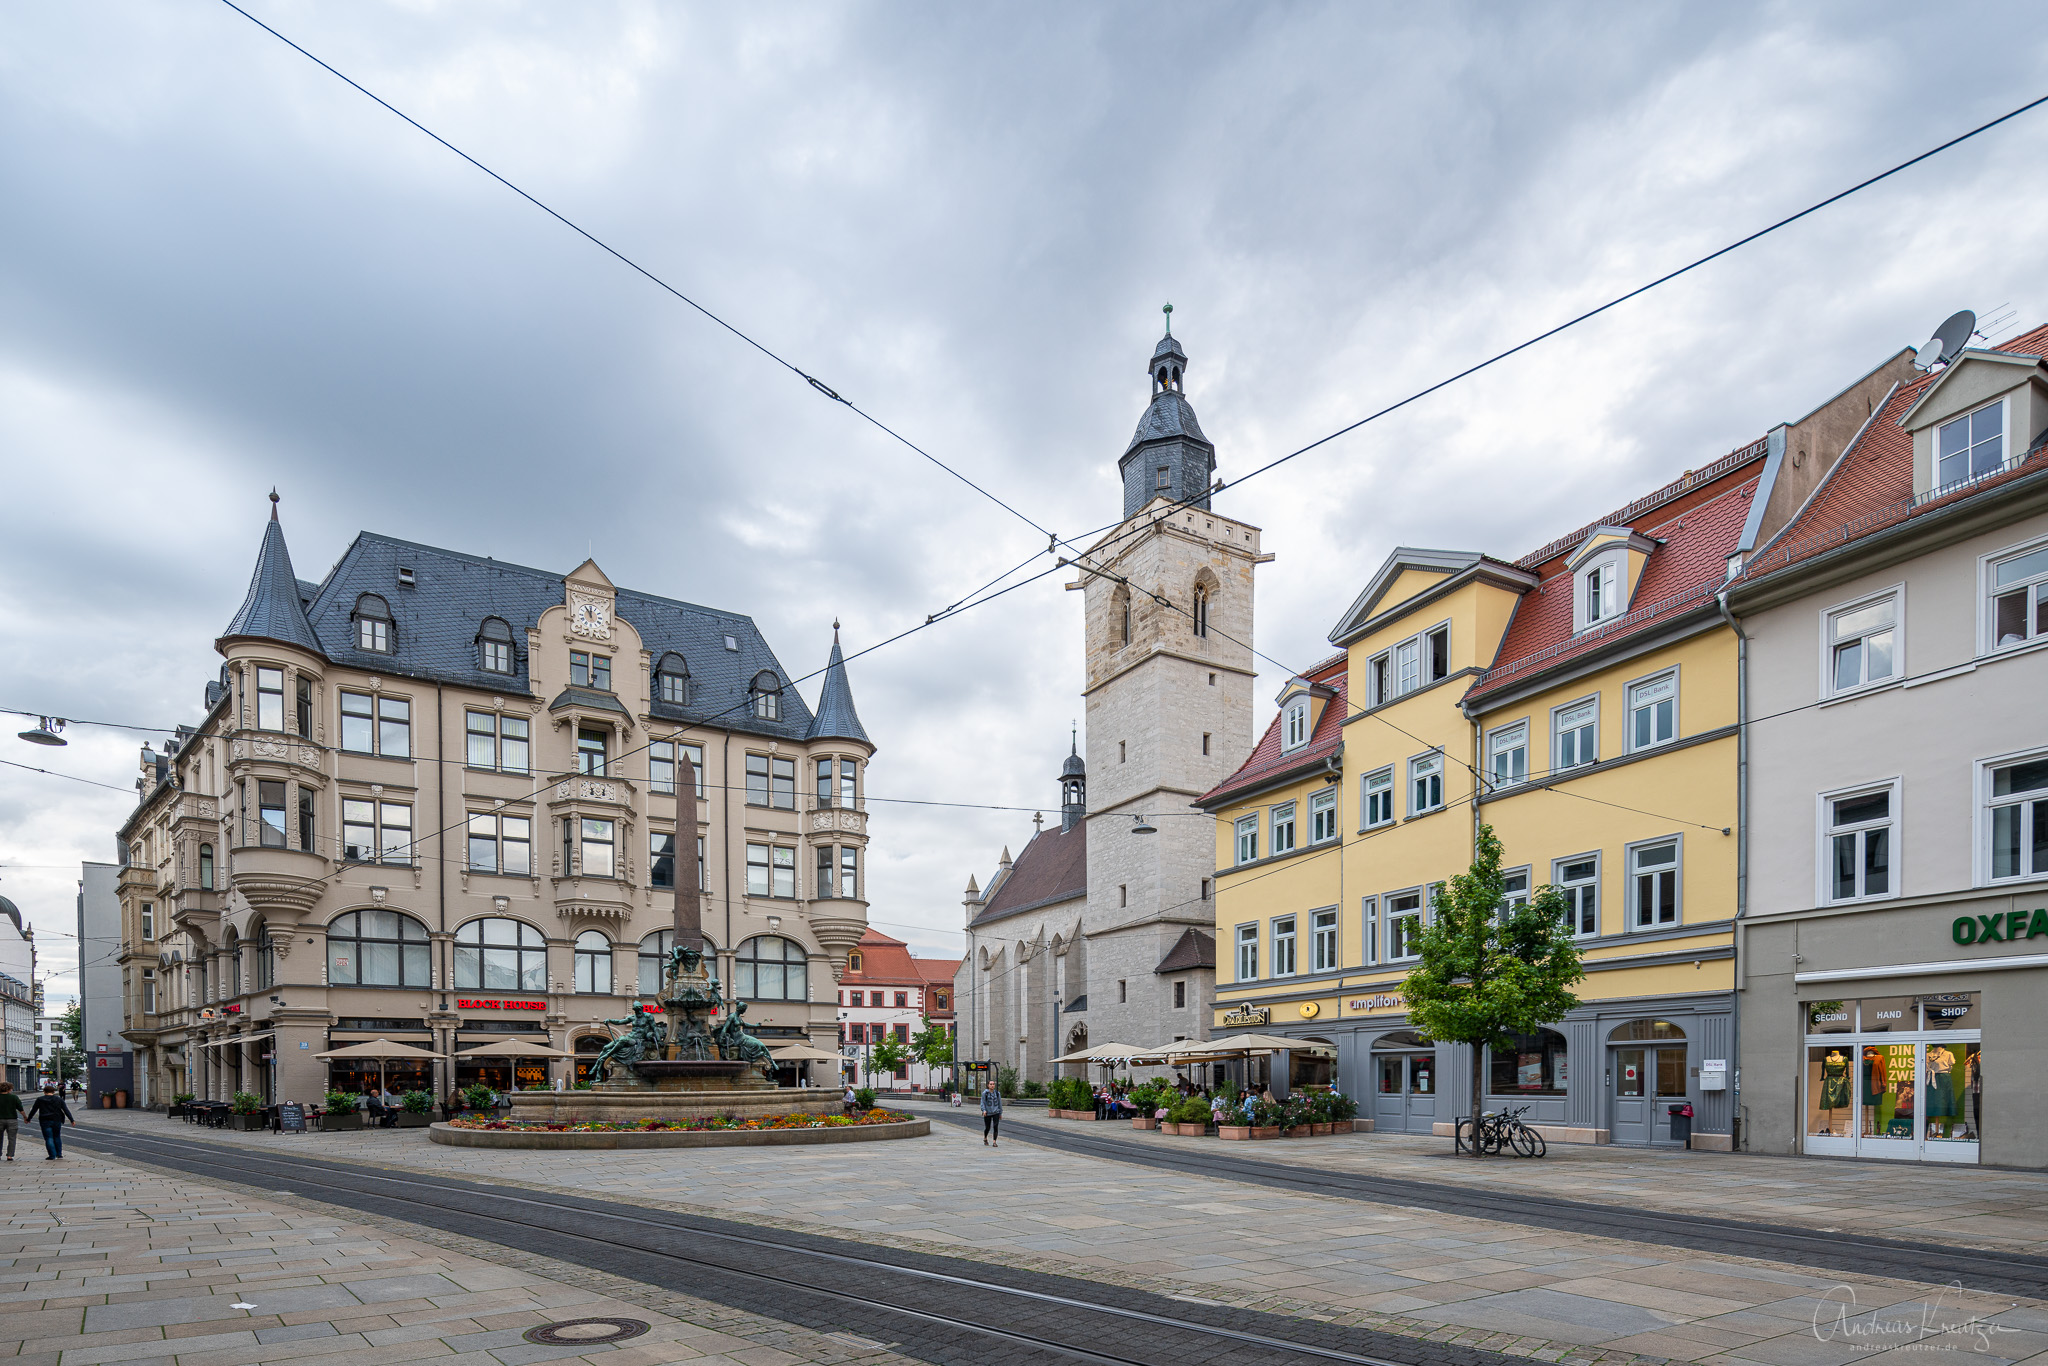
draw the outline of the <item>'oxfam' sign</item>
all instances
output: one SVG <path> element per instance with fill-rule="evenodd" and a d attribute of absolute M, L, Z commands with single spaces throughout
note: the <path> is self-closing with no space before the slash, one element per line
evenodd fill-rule
<path fill-rule="evenodd" d="M 1952 923 L 1952 939 L 1959 945 L 1994 942 L 2014 942 L 2048 934 L 2048 908 L 2038 908 L 2030 912 L 2017 910 L 1999 914 L 1956 917 Z"/>

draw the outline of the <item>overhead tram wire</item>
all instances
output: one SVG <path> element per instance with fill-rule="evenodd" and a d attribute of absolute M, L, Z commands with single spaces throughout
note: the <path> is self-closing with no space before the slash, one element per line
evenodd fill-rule
<path fill-rule="evenodd" d="M 1054 535 L 1020 510 L 868 412 L 819 379 L 603 239 L 258 18 L 232 0 L 220 0 L 233 11 L 609 255 L 798 378 L 822 396 L 842 405 L 879 431 L 948 474 L 1040 534 L 1050 537 Z"/>

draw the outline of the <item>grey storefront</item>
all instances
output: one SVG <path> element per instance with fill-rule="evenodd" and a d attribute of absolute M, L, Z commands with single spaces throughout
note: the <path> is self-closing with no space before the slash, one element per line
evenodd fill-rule
<path fill-rule="evenodd" d="M 2048 986 L 2048 912 L 2032 898 L 1998 894 L 1750 918 L 1743 929 L 1741 989 L 1748 1149 L 1757 1152 L 2037 1167 L 2048 1166 L 2048 1100 L 2030 1068 L 2048 1069 L 2048 1015 L 2039 1008 Z"/>
<path fill-rule="evenodd" d="M 1727 991 L 1585 1002 L 1559 1021 L 1486 1060 L 1484 1110 L 1527 1105 L 1526 1119 L 1553 1141 L 1675 1146 L 1670 1112 L 1679 1105 L 1693 1106 L 1692 1146 L 1725 1150 L 1733 1146 L 1735 1110 L 1733 998 Z M 1428 1041 L 1401 1013 L 1385 1009 L 1400 997 L 1384 991 L 1346 996 L 1340 1021 L 1272 1022 L 1261 1032 L 1336 1045 L 1337 1061 L 1330 1080 L 1359 1103 L 1359 1119 L 1372 1119 L 1375 1131 L 1449 1135 L 1458 1116 L 1468 1113 L 1470 1054 L 1465 1046 Z"/>

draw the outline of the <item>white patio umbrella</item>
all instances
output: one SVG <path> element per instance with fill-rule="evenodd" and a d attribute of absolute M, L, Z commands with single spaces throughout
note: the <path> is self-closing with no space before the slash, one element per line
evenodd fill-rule
<path fill-rule="evenodd" d="M 475 1058 L 503 1058 L 513 1060 L 530 1058 L 551 1059 L 576 1058 L 578 1054 L 546 1045 L 514 1039 L 507 1039 L 462 1050 L 457 1053 L 456 1060 Z M 517 1089 L 517 1081 L 515 1072 L 513 1089 Z"/>
<path fill-rule="evenodd" d="M 384 1062 L 392 1058 L 424 1058 L 444 1061 L 447 1055 L 432 1052 L 414 1045 L 381 1038 L 347 1046 L 313 1055 L 320 1060 L 361 1058 L 378 1060 L 379 1066 L 379 1092 L 384 1091 L 385 1073 Z"/>
<path fill-rule="evenodd" d="M 821 1050 L 806 1044 L 796 1043 L 780 1047 L 770 1047 L 770 1056 L 779 1062 L 795 1062 L 806 1061 L 839 1062 L 843 1060 L 840 1054 Z"/>

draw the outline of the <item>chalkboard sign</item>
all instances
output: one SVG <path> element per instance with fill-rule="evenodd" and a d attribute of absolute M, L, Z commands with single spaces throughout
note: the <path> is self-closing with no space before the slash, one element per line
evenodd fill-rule
<path fill-rule="evenodd" d="M 297 1132 L 302 1133 L 307 1132 L 306 1117 L 303 1105 L 296 1103 L 284 1103 L 279 1108 L 279 1131 L 283 1133 Z"/>

